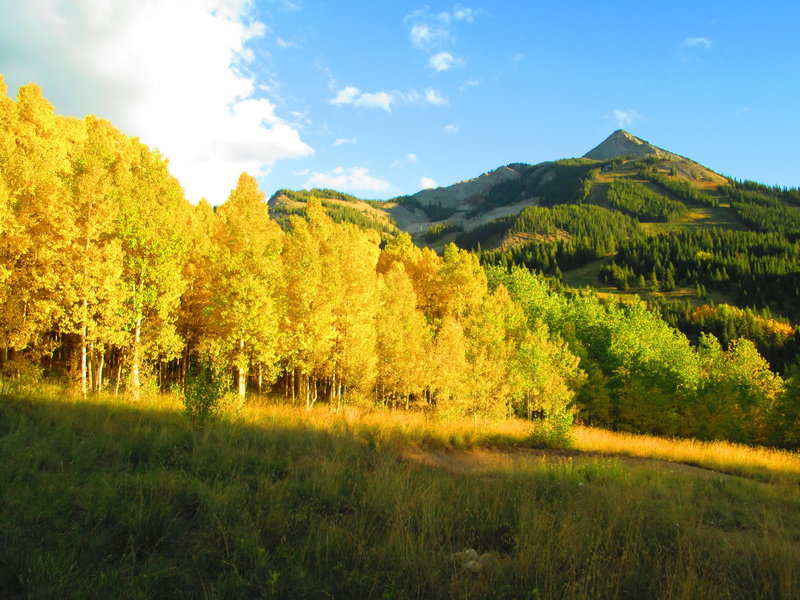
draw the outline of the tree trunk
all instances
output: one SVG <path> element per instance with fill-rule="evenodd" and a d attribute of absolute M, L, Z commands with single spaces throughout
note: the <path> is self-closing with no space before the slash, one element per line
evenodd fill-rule
<path fill-rule="evenodd" d="M 240 339 L 239 345 L 240 353 L 239 362 L 237 366 L 237 372 L 238 394 L 241 400 L 245 400 L 247 379 L 247 370 L 244 364 L 244 349 L 245 343 L 243 339 Z"/>
<path fill-rule="evenodd" d="M 140 400 L 140 391 L 141 383 L 140 374 L 141 352 L 141 331 L 142 317 L 138 315 L 134 333 L 134 342 L 131 360 L 131 391 L 133 400 L 136 401 Z"/>
<path fill-rule="evenodd" d="M 96 391 L 99 392 L 101 391 L 103 384 L 103 374 L 105 362 L 105 348 L 100 354 L 98 367 L 97 370 L 97 374 L 95 379 L 96 387 Z"/>
<path fill-rule="evenodd" d="M 85 327 L 81 329 L 80 342 L 80 370 L 81 392 L 82 397 L 86 399 L 87 393 L 87 353 L 86 332 Z"/>
<path fill-rule="evenodd" d="M 115 397 L 117 397 L 119 392 L 120 383 L 121 377 L 121 373 L 123 361 L 121 356 L 118 356 L 117 365 L 117 369 L 115 389 Z"/>

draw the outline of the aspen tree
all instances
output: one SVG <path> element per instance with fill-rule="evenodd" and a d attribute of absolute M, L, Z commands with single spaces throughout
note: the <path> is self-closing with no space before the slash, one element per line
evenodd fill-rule
<path fill-rule="evenodd" d="M 116 152 L 117 146 L 124 143 L 124 137 L 108 123 L 93 117 L 87 117 L 81 125 L 83 137 L 76 141 L 72 159 L 72 170 L 70 192 L 66 197 L 73 222 L 74 234 L 67 248 L 68 270 L 61 275 L 70 278 L 71 288 L 66 300 L 64 323 L 66 332 L 76 332 L 79 336 L 81 393 L 85 396 L 88 390 L 88 354 L 90 346 L 96 346 L 99 358 L 94 380 L 96 389 L 101 387 L 105 350 L 109 346 L 122 344 L 124 340 L 124 324 L 122 320 L 122 248 L 119 240 L 115 238 L 118 204 L 113 179 L 113 167 L 117 157 Z"/>
<path fill-rule="evenodd" d="M 426 365 L 431 343 L 431 333 L 423 313 L 416 308 L 416 296 L 412 283 L 401 262 L 395 262 L 380 280 L 380 304 L 377 321 L 378 382 L 380 395 L 403 400 L 407 408 L 410 394 L 422 394 L 431 379 Z"/>
<path fill-rule="evenodd" d="M 72 224 L 62 202 L 65 192 L 62 181 L 69 171 L 66 140 L 63 136 L 52 105 L 44 98 L 38 85 L 30 84 L 20 88 L 16 103 L 3 95 L 0 111 L 0 143 L 3 147 L 0 156 L 1 195 L 5 198 L 6 211 L 11 213 L 5 224 L 0 246 L 0 264 L 6 265 L 0 270 L 5 280 L 0 287 L 0 345 L 5 356 L 10 348 L 41 354 L 49 349 L 42 337 L 61 316 L 59 298 L 64 292 L 60 274 L 63 269 L 64 250 L 72 234 Z"/>
<path fill-rule="evenodd" d="M 251 368 L 257 364 L 267 368 L 271 381 L 279 358 L 278 328 L 284 309 L 280 255 L 282 242 L 282 232 L 277 224 L 270 219 L 265 196 L 252 176 L 243 172 L 227 201 L 218 210 L 219 220 L 215 235 L 215 247 L 213 251 L 211 310 L 209 330 L 204 343 L 205 350 L 220 367 L 235 368 L 237 391 L 241 401 L 245 399 L 248 376 Z"/>
<path fill-rule="evenodd" d="M 125 291 L 124 305 L 126 318 L 128 362 L 130 370 L 130 388 L 134 399 L 139 399 L 142 380 L 142 367 L 147 362 L 172 359 L 179 356 L 183 343 L 175 328 L 180 299 L 186 285 L 183 275 L 183 267 L 187 250 L 186 231 L 189 205 L 178 182 L 168 172 L 166 160 L 156 151 L 152 151 L 134 138 L 122 148 L 114 170 L 119 193 L 118 237 L 121 241 L 124 255 L 123 280 Z"/>

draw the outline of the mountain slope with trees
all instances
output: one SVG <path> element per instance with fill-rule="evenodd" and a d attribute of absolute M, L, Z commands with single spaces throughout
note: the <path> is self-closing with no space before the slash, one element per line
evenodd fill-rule
<path fill-rule="evenodd" d="M 563 290 L 554 279 L 515 265 L 516 241 L 498 250 L 498 266 L 481 265 L 481 256 L 448 243 L 441 254 L 414 244 L 410 235 L 381 230 L 372 203 L 356 210 L 351 199 L 330 191 L 280 194 L 301 205 L 283 213 L 281 227 L 253 177 L 243 173 L 223 206 L 189 205 L 161 155 L 92 116 L 82 120 L 58 116 L 35 84 L 22 88 L 16 101 L 0 94 L 0 341 L 4 387 L 46 370 L 74 382 L 81 395 L 104 390 L 137 398 L 173 387 L 196 399 L 215 389 L 240 405 L 250 393 L 270 390 L 296 406 L 326 403 L 336 412 L 349 405 L 428 411 L 442 418 L 469 417 L 476 421 L 515 415 L 540 421 L 554 436 L 564 435 L 575 417 L 615 429 L 791 446 L 798 444 L 797 374 L 786 380 L 772 371 L 751 340 L 731 337 L 719 340 L 693 318 L 692 340 L 660 317 L 669 312 L 636 302 L 604 301 L 592 293 Z M 725 270 L 770 296 L 792 277 L 796 241 L 788 231 L 744 232 L 709 230 L 670 246 L 669 237 L 650 238 L 639 219 L 613 211 L 598 194 L 617 180 L 639 176 L 640 162 L 614 159 L 607 164 L 577 158 L 537 167 L 515 166 L 523 186 L 503 184 L 510 194 L 539 192 L 539 206 L 524 209 L 503 234 L 523 239 L 533 248 L 556 248 L 542 255 L 556 265 L 617 251 L 617 268 L 654 273 L 656 283 Z M 715 192 L 761 208 L 797 209 L 794 191 L 735 184 Z M 341 203 L 365 215 L 367 222 L 333 218 Z M 665 166 L 646 157 L 648 167 L 660 172 Z M 319 194 L 337 201 L 326 207 Z M 779 343 L 789 349 L 788 334 Z"/>

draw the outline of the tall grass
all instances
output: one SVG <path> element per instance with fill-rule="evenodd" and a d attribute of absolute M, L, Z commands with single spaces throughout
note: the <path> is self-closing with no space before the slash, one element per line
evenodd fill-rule
<path fill-rule="evenodd" d="M 669 439 L 637 434 L 628 434 L 577 426 L 573 431 L 575 448 L 583 451 L 651 458 L 687 464 L 722 472 L 771 481 L 779 480 L 794 483 L 800 483 L 800 453 L 769 448 L 748 446 L 729 442 L 705 442 L 682 439 Z"/>
<path fill-rule="evenodd" d="M 441 427 L 421 416 L 314 412 L 257 404 L 197 430 L 181 413 L 178 399 L 166 396 L 140 406 L 104 399 L 86 402 L 57 397 L 0 398 L 0 598 L 796 598 L 800 589 L 800 503 L 797 486 L 779 479 L 764 484 L 737 477 L 702 478 L 662 469 L 631 469 L 620 459 L 604 456 L 497 464 L 455 474 L 403 459 L 400 449 L 409 442 L 423 448 L 524 443 L 530 432 L 519 423 L 496 428 L 455 422 Z M 495 559 L 483 572 L 466 571 L 451 555 L 470 547 Z"/>

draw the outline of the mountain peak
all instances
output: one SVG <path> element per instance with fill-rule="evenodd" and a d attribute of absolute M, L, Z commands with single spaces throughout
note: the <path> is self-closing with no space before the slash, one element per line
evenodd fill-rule
<path fill-rule="evenodd" d="M 650 155 L 655 155 L 659 157 L 670 157 L 672 154 L 653 145 L 648 142 L 637 137 L 622 129 L 617 129 L 599 145 L 584 155 L 584 158 L 599 160 L 605 160 L 621 156 L 630 156 L 638 158 Z"/>

